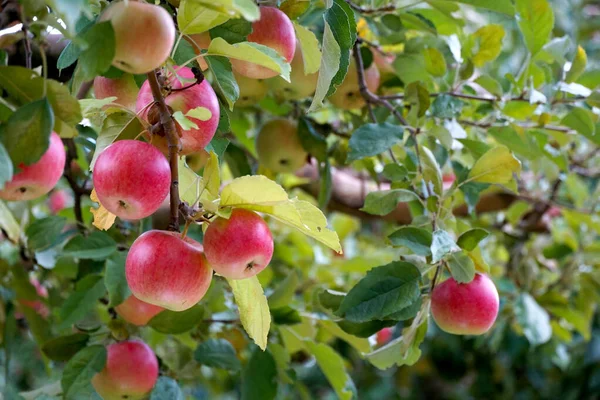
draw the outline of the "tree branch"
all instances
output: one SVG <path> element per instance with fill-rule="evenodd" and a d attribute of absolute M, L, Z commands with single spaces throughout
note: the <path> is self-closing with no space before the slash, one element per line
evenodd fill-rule
<path fill-rule="evenodd" d="M 349 0 L 345 0 L 348 5 L 354 10 L 362 14 L 370 14 L 385 13 L 392 12 L 396 10 L 396 6 L 392 4 L 376 8 L 369 8 L 361 6 L 358 5 Z"/>
<path fill-rule="evenodd" d="M 180 141 L 176 126 L 171 114 L 165 102 L 158 79 L 159 70 L 154 70 L 147 74 L 148 80 L 154 99 L 155 103 L 158 108 L 161 123 L 167 139 L 169 152 L 169 161 L 171 172 L 170 201 L 170 222 L 168 228 L 169 230 L 179 232 L 179 210 L 180 200 L 179 196 L 178 167 L 178 154 L 180 145 Z"/>

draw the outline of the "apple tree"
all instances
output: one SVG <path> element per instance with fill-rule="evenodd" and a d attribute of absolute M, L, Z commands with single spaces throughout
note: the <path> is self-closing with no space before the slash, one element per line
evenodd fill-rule
<path fill-rule="evenodd" d="M 166 1 L 6 0 L 0 6 L 0 385 L 4 399 L 187 399 L 218 398 L 267 399 L 358 398 L 597 398 L 600 394 L 600 269 L 598 264 L 600 127 L 600 7 L 595 0 L 282 0 L 170 0 Z"/>

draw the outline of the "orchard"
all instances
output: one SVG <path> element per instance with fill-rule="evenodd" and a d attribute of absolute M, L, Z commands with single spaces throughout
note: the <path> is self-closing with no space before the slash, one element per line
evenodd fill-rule
<path fill-rule="evenodd" d="M 131 399 L 172 400 L 197 399 L 600 399 L 600 150 L 600 6 L 596 0 L 161 0 L 150 2 L 129 0 L 4 0 L 0 8 L 0 399 L 38 400 Z"/>

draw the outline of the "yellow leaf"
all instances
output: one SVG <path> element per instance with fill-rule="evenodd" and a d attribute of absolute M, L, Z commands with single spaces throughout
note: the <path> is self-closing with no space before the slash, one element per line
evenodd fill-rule
<path fill-rule="evenodd" d="M 244 208 L 268 214 L 283 223 L 293 227 L 333 249 L 340 254 L 342 250 L 337 233 L 327 228 L 327 220 L 321 211 L 309 202 L 296 199 L 289 199 L 288 195 L 284 189 L 276 183 L 261 175 L 255 176 L 246 176 L 235 179 L 222 190 L 220 206 L 225 207 Z"/>
<path fill-rule="evenodd" d="M 270 329 L 271 317 L 267 300 L 257 277 L 255 276 L 250 278 L 241 280 L 228 280 L 229 285 L 231 286 L 235 301 L 238 307 L 241 322 L 247 333 L 262 350 L 265 350 L 267 343 L 267 337 Z"/>
<path fill-rule="evenodd" d="M 251 22 L 258 20 L 261 16 L 257 5 L 251 0 L 221 0 L 217 1 L 205 0 L 181 0 L 177 14 L 177 20 L 179 29 L 182 34 L 192 34 L 201 33 L 221 24 L 233 17 L 237 17 L 241 16 L 245 19 Z"/>
<path fill-rule="evenodd" d="M 91 200 L 99 204 L 98 208 L 91 207 L 90 210 L 94 217 L 93 224 L 95 227 L 101 230 L 107 230 L 111 228 L 114 223 L 117 216 L 111 213 L 99 202 L 95 189 L 93 189 L 90 196 Z"/>
<path fill-rule="evenodd" d="M 13 243 L 17 243 L 19 240 L 21 229 L 19 225 L 12 214 L 10 210 L 5 204 L 4 202 L 0 201 L 0 226 L 6 233 L 8 237 Z"/>
<path fill-rule="evenodd" d="M 204 170 L 203 176 L 203 180 L 206 190 L 212 195 L 216 198 L 219 194 L 220 182 L 220 178 L 218 157 L 214 151 L 210 151 L 210 155 Z"/>
<path fill-rule="evenodd" d="M 575 81 L 582 75 L 586 68 L 587 64 L 587 55 L 584 49 L 579 45 L 570 69 L 567 74 L 565 80 L 567 83 L 571 83 Z"/>
<path fill-rule="evenodd" d="M 520 172 L 521 164 L 519 160 L 517 160 L 506 146 L 498 146 L 489 150 L 478 159 L 469 174 L 467 181 L 496 184 L 505 184 L 511 181 L 513 174 Z"/>
<path fill-rule="evenodd" d="M 426 48 L 424 52 L 425 65 L 428 72 L 434 76 L 440 77 L 445 75 L 447 68 L 446 62 L 443 55 L 440 51 L 435 48 Z"/>
<path fill-rule="evenodd" d="M 313 74 L 319 70 L 321 61 L 321 52 L 319 48 L 319 43 L 313 32 L 296 22 L 294 22 L 295 31 L 301 48 L 304 66 L 304 71 L 305 75 Z"/>
<path fill-rule="evenodd" d="M 332 321 L 326 320 L 318 321 L 322 327 L 330 333 L 346 342 L 356 349 L 360 353 L 367 353 L 371 351 L 371 346 L 368 339 L 364 338 L 360 338 L 356 336 L 350 334 L 341 329 L 338 324 Z"/>
<path fill-rule="evenodd" d="M 479 51 L 473 56 L 472 61 L 477 67 L 481 67 L 490 61 L 492 61 L 497 58 L 501 51 L 502 47 L 502 41 L 505 35 L 504 29 L 501 25 L 491 24 L 492 25 L 485 26 L 476 31 L 473 35 L 476 39 L 479 39 Z"/>

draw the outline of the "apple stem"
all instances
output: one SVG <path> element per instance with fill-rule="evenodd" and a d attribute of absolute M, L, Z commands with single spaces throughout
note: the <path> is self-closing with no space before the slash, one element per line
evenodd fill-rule
<path fill-rule="evenodd" d="M 179 208 L 180 202 L 178 186 L 178 153 L 180 145 L 179 136 L 177 132 L 177 128 L 170 112 L 165 102 L 158 79 L 158 69 L 152 71 L 147 74 L 148 80 L 153 96 L 154 100 L 158 107 L 160 119 L 160 123 L 162 126 L 168 143 L 169 157 L 169 161 L 171 172 L 170 201 L 170 222 L 168 228 L 171 231 L 179 232 Z"/>

